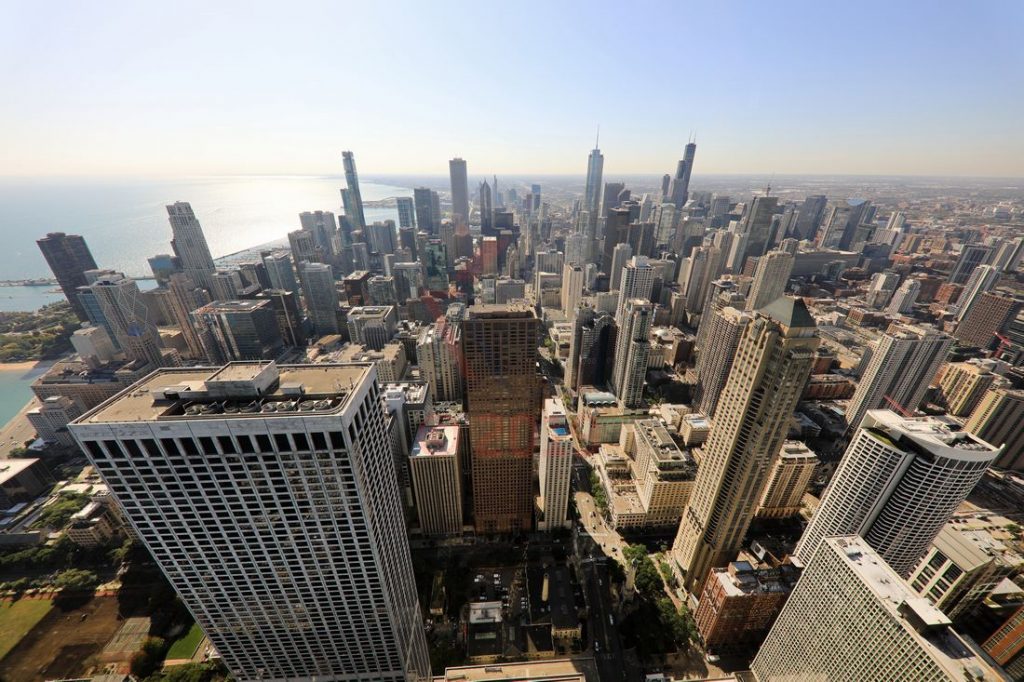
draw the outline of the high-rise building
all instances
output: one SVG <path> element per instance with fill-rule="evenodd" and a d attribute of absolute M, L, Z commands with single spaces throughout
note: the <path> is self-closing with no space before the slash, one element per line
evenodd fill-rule
<path fill-rule="evenodd" d="M 743 258 L 761 258 L 770 248 L 773 237 L 772 230 L 772 220 L 778 206 L 778 197 L 764 195 L 755 197 L 746 214 L 740 222 L 739 232 L 748 236 Z M 743 267 L 742 259 L 738 266 Z"/>
<path fill-rule="evenodd" d="M 974 359 L 963 362 L 950 363 L 945 367 L 939 385 L 938 402 L 946 408 L 948 414 L 958 417 L 968 417 L 976 408 L 989 388 L 996 381 L 996 376 L 992 371 L 995 367 L 995 362 L 990 360 L 985 361 Z"/>
<path fill-rule="evenodd" d="M 95 270 L 97 266 L 83 237 L 59 232 L 49 233 L 44 238 L 37 240 L 37 244 L 73 311 L 81 321 L 86 321 L 88 317 L 77 292 L 78 288 L 87 284 L 84 273 L 88 270 Z"/>
<path fill-rule="evenodd" d="M 919 295 L 921 288 L 920 280 L 916 279 L 906 279 L 895 292 L 891 300 L 887 309 L 887 313 L 891 315 L 898 315 L 911 313 Z"/>
<path fill-rule="evenodd" d="M 756 516 L 760 518 L 787 518 L 799 516 L 802 506 L 802 500 L 813 477 L 819 463 L 818 459 L 814 452 L 800 441 L 785 441 L 768 477 Z"/>
<path fill-rule="evenodd" d="M 953 308 L 956 313 L 956 321 L 962 321 L 976 301 L 980 299 L 981 295 L 991 290 L 999 283 L 1000 273 L 995 267 L 988 265 L 981 265 L 971 272 Z"/>
<path fill-rule="evenodd" d="M 191 357 L 196 359 L 205 358 L 205 350 L 196 330 L 191 312 L 209 303 L 211 299 L 207 292 L 199 286 L 183 273 L 175 273 L 170 275 L 167 287 L 171 311 L 176 323 L 183 335 Z"/>
<path fill-rule="evenodd" d="M 965 284 L 976 268 L 989 262 L 994 254 L 994 250 L 992 246 L 981 244 L 965 244 L 961 250 L 960 254 L 949 276 L 949 282 L 956 284 Z"/>
<path fill-rule="evenodd" d="M 589 213 L 588 236 L 592 242 L 597 240 L 597 227 L 598 219 L 602 214 L 600 210 L 602 194 L 603 166 L 604 158 L 598 146 L 598 142 L 595 142 L 595 147 L 588 156 L 584 197 L 582 209 Z"/>
<path fill-rule="evenodd" d="M 865 302 L 868 307 L 879 310 L 885 308 L 894 294 L 899 283 L 900 279 L 899 275 L 892 271 L 883 271 L 873 275 L 867 291 L 865 295 Z"/>
<path fill-rule="evenodd" d="M 525 281 L 520 279 L 515 279 L 507 277 L 500 277 L 495 280 L 494 287 L 495 294 L 494 297 L 496 304 L 502 304 L 525 300 Z M 581 274 L 580 279 L 583 279 Z"/>
<path fill-rule="evenodd" d="M 624 267 L 620 276 L 618 303 L 616 309 L 616 321 L 619 326 L 623 326 L 626 301 L 637 299 L 650 300 L 655 277 L 655 271 L 648 259 L 642 256 L 635 256 Z"/>
<path fill-rule="evenodd" d="M 449 161 L 450 180 L 452 200 L 452 210 L 455 217 L 454 222 L 468 223 L 469 217 L 469 194 L 466 161 L 460 158 L 454 158 Z"/>
<path fill-rule="evenodd" d="M 220 269 L 215 271 L 211 278 L 211 287 L 210 292 L 213 300 L 234 300 L 240 298 L 240 293 L 244 287 L 239 270 L 232 270 Z"/>
<path fill-rule="evenodd" d="M 545 531 L 570 527 L 568 508 L 570 494 L 570 484 L 574 455 L 574 440 L 570 432 L 566 413 L 560 401 L 553 398 L 545 399 L 541 420 L 539 473 L 540 495 L 538 530 Z"/>
<path fill-rule="evenodd" d="M 380 254 L 394 254 L 397 248 L 396 239 L 395 223 L 391 220 L 373 222 L 371 225 L 367 226 L 367 235 L 372 250 Z"/>
<path fill-rule="evenodd" d="M 478 305 L 470 307 L 462 326 L 467 405 L 470 427 L 474 520 L 478 533 L 503 533 L 528 531 L 533 523 L 532 465 L 534 428 L 539 405 L 539 387 L 537 373 L 538 322 L 533 309 L 523 304 L 509 304 L 501 306 Z"/>
<path fill-rule="evenodd" d="M 135 281 L 119 273 L 105 273 L 80 291 L 90 293 L 93 304 L 87 303 L 87 297 L 81 298 L 93 324 L 105 327 L 113 340 L 130 359 L 151 363 L 155 368 L 165 364 L 160 351 L 162 344 L 156 327 L 151 318 L 151 314 L 142 299 L 142 295 Z M 94 320 L 92 311 L 98 309 L 99 314 Z"/>
<path fill-rule="evenodd" d="M 478 193 L 478 209 L 480 218 L 481 234 L 487 236 L 494 234 L 494 203 L 490 186 L 486 180 L 479 186 Z"/>
<path fill-rule="evenodd" d="M 621 285 L 623 269 L 633 256 L 632 248 L 629 243 L 621 243 L 615 245 L 612 252 L 611 271 L 609 274 L 609 291 L 619 291 Z"/>
<path fill-rule="evenodd" d="M 971 305 L 953 333 L 953 337 L 962 345 L 988 349 L 995 343 L 997 336 L 1016 315 L 1024 304 L 1024 300 L 1014 295 L 997 291 L 989 291 L 981 294 Z"/>
<path fill-rule="evenodd" d="M 1003 448 L 999 458 L 994 462 L 994 466 L 1017 471 L 1024 471 L 1024 439 L 1021 435 L 1021 424 L 1024 424 L 1024 391 L 1002 387 L 991 389 L 985 394 L 965 425 L 965 429 L 984 441 Z"/>
<path fill-rule="evenodd" d="M 693 594 L 699 594 L 710 569 L 723 566 L 735 558 L 759 503 L 770 464 L 777 455 L 787 432 L 790 419 L 806 383 L 818 344 L 815 322 L 800 299 L 781 297 L 757 312 L 745 329 L 738 345 L 733 367 L 722 393 L 690 500 L 684 512 L 673 548 L 673 557 L 684 574 L 683 587 Z"/>
<path fill-rule="evenodd" d="M 610 381 L 613 371 L 616 331 L 614 319 L 610 314 L 596 311 L 588 307 L 582 307 L 577 310 L 573 326 L 573 335 L 570 341 L 569 356 L 566 362 L 565 384 L 575 392 L 582 386 L 604 386 Z"/>
<path fill-rule="evenodd" d="M 693 248 L 689 257 L 683 259 L 678 278 L 682 292 L 686 299 L 686 310 L 692 314 L 701 314 L 707 301 L 712 282 L 718 279 L 723 271 L 724 261 L 722 251 L 716 246 L 701 246 Z"/>
<path fill-rule="evenodd" d="M 747 310 L 754 310 L 760 309 L 785 293 L 785 289 L 792 271 L 794 260 L 793 254 L 777 250 L 768 253 L 758 259 L 753 280 L 747 302 Z"/>
<path fill-rule="evenodd" d="M 397 330 L 397 313 L 394 306 L 363 306 L 353 308 L 349 311 L 347 322 L 350 342 L 363 345 L 374 350 L 382 350 L 384 346 L 392 340 Z"/>
<path fill-rule="evenodd" d="M 827 197 L 823 195 L 813 195 L 805 198 L 799 209 L 795 224 L 792 230 L 792 234 L 796 239 L 813 241 L 821 224 L 827 202 Z"/>
<path fill-rule="evenodd" d="M 182 271 L 196 283 L 209 291 L 212 286 L 212 276 L 215 271 L 215 265 L 200 224 L 188 202 L 176 202 L 166 207 L 172 230 L 172 248 L 181 263 Z"/>
<path fill-rule="evenodd" d="M 426 680 L 431 673 L 391 449 L 372 365 L 279 366 L 271 363 L 233 363 L 220 368 L 165 370 L 154 374 L 74 422 L 70 428 L 92 464 L 102 476 L 136 533 L 238 680 L 294 680 L 331 679 Z"/>
<path fill-rule="evenodd" d="M 462 403 L 464 386 L 461 363 L 461 312 L 454 316 L 450 313 L 433 324 L 426 327 L 417 340 L 416 355 L 422 376 L 428 383 L 432 397 L 435 402 L 453 402 Z"/>
<path fill-rule="evenodd" d="M 460 467 L 459 425 L 422 425 L 414 439 L 409 458 L 409 464 L 415 498 L 416 513 L 421 531 L 426 535 L 452 535 L 462 533 L 463 507 Z"/>
<path fill-rule="evenodd" d="M 339 333 L 340 327 L 338 320 L 338 309 L 339 298 L 337 288 L 331 268 L 326 264 L 302 262 L 300 266 L 301 277 L 306 309 L 317 335 L 321 336 Z"/>
<path fill-rule="evenodd" d="M 647 367 L 651 348 L 649 334 L 653 321 L 654 313 L 652 304 L 644 298 L 635 298 L 624 301 L 620 299 L 622 310 L 617 322 L 617 331 L 612 380 L 612 387 L 625 408 L 634 408 L 642 405 Z"/>
<path fill-rule="evenodd" d="M 870 201 L 852 198 L 833 206 L 820 234 L 819 245 L 824 248 L 849 249 L 853 243 L 857 230 L 861 223 L 863 217 L 870 206 Z"/>
<path fill-rule="evenodd" d="M 337 240 L 338 231 L 335 215 L 328 211 L 317 210 L 299 213 L 300 222 L 302 229 L 312 234 L 313 239 L 318 256 L 318 260 L 322 262 L 329 261 L 336 255 L 339 244 Z"/>
<path fill-rule="evenodd" d="M 353 153 L 349 151 L 343 151 L 343 164 L 347 187 L 346 192 L 343 192 L 344 207 L 347 216 L 354 224 L 355 228 L 360 230 L 365 229 L 366 223 L 356 167 Z"/>
<path fill-rule="evenodd" d="M 952 342 L 950 337 L 930 326 L 893 323 L 880 338 L 846 411 L 847 424 L 851 430 L 856 429 L 865 413 L 872 409 L 893 407 L 911 413 L 917 410 L 929 386 L 939 367 L 945 359 Z"/>
<path fill-rule="evenodd" d="M 416 227 L 416 215 L 414 198 L 403 196 L 396 198 L 396 204 L 399 217 L 399 228 L 412 228 Z"/>
<path fill-rule="evenodd" d="M 811 560 L 825 537 L 852 534 L 862 535 L 899 575 L 906 576 L 927 550 L 928 546 L 1001 451 L 964 431 L 952 431 L 944 421 L 933 417 L 907 418 L 888 410 L 868 410 L 852 440 L 795 552 L 805 564 Z"/>
<path fill-rule="evenodd" d="M 294 292 L 298 291 L 299 287 L 296 281 L 295 273 L 289 253 L 285 251 L 274 251 L 263 256 L 262 260 L 271 284 L 271 288 Z"/>
<path fill-rule="evenodd" d="M 1011 579 L 1024 570 L 1024 557 L 1005 543 L 995 538 L 988 530 L 959 528 L 950 522 L 941 529 L 927 552 L 907 579 L 916 592 L 926 598 L 952 620 L 957 621 L 970 616 L 972 611 L 1005 579 Z"/>
<path fill-rule="evenodd" d="M 1007 619 L 1003 625 L 984 642 L 983 649 L 990 656 L 1014 679 L 1018 680 L 1024 678 L 1024 606 L 1022 606 Z"/>
<path fill-rule="evenodd" d="M 265 289 L 255 297 L 259 300 L 268 300 L 274 312 L 282 341 L 287 346 L 296 347 L 304 345 L 307 340 L 307 333 L 303 323 L 304 319 L 294 292 L 280 289 Z"/>
<path fill-rule="evenodd" d="M 604 224 L 605 228 L 601 261 L 601 269 L 606 273 L 610 273 L 612 265 L 614 249 L 617 244 L 629 242 L 629 230 L 631 219 L 629 209 L 624 207 L 610 208 L 604 215 Z"/>
<path fill-rule="evenodd" d="M 563 271 L 561 294 L 561 308 L 565 316 L 570 319 L 575 315 L 578 304 L 582 298 L 585 285 L 585 271 L 580 265 L 567 262 L 564 266 Z"/>
<path fill-rule="evenodd" d="M 785 682 L 799 680 L 856 680 L 860 682 L 953 682 L 997 680 L 1002 677 L 969 642 L 953 630 L 949 619 L 910 588 L 863 539 L 855 537 L 832 537 L 825 540 L 806 567 L 750 667 L 759 682 Z"/>
<path fill-rule="evenodd" d="M 216 364 L 248 360 L 272 360 L 280 354 L 283 344 L 273 307 L 269 300 L 230 300 L 212 302 L 191 312 L 192 321 L 203 347 L 205 357 Z"/>
<path fill-rule="evenodd" d="M 672 202 L 677 209 L 682 208 L 687 202 L 689 195 L 689 184 L 695 157 L 696 143 L 690 142 L 685 146 L 683 159 L 679 160 L 675 173 L 670 183 L 668 190 L 668 200 Z"/>
<path fill-rule="evenodd" d="M 414 199 L 416 222 L 418 230 L 431 234 L 435 234 L 438 230 L 439 224 L 435 225 L 433 211 L 433 191 L 425 187 L 419 187 L 414 189 Z"/>
<path fill-rule="evenodd" d="M 706 316 L 701 322 L 701 328 L 707 330 L 706 338 L 701 346 L 696 367 L 696 385 L 694 390 L 693 403 L 708 418 L 714 418 L 718 403 L 731 371 L 738 346 L 745 333 L 746 326 L 754 319 L 752 315 L 730 306 L 726 306 Z"/>

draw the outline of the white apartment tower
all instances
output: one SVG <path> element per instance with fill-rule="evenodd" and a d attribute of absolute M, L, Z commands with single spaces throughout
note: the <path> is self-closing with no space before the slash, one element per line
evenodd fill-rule
<path fill-rule="evenodd" d="M 644 299 L 637 298 L 626 300 L 616 338 L 615 357 L 613 368 L 612 384 L 618 397 L 626 408 L 641 406 L 650 349 L 649 334 L 653 318 L 653 307 L 650 302 Z"/>
<path fill-rule="evenodd" d="M 693 403 L 707 418 L 713 418 L 724 387 L 732 369 L 737 347 L 744 334 L 746 326 L 753 320 L 753 315 L 728 306 L 707 315 L 701 322 L 702 329 L 706 329 L 706 340 L 701 348 L 696 368 L 697 382 L 695 387 Z"/>
<path fill-rule="evenodd" d="M 931 417 L 907 418 L 888 410 L 869 410 L 865 416 L 822 498 L 821 503 L 795 550 L 795 555 L 805 563 L 809 562 L 826 537 L 841 535 L 861 535 L 898 574 L 906 576 L 925 553 L 936 536 L 1001 451 L 963 431 L 952 431 L 945 421 Z"/>
<path fill-rule="evenodd" d="M 902 283 L 893 296 L 887 309 L 888 314 L 893 315 L 908 314 L 912 312 L 921 288 L 920 281 L 916 279 L 907 279 Z"/>
<path fill-rule="evenodd" d="M 790 518 L 800 514 L 803 497 L 816 471 L 819 461 L 815 453 L 800 441 L 787 441 L 783 443 L 778 457 L 773 465 L 756 514 L 757 518 Z"/>
<path fill-rule="evenodd" d="M 425 680 L 431 675 L 393 458 L 373 365 L 277 365 L 272 362 L 241 362 L 214 368 L 159 370 L 79 418 L 69 427 L 83 450 L 104 479 L 133 528 L 237 679 L 246 681 Z"/>
<path fill-rule="evenodd" d="M 621 327 L 624 323 L 623 317 L 627 301 L 634 299 L 641 299 L 649 301 L 652 293 L 655 276 L 655 270 L 646 257 L 642 256 L 634 256 L 622 270 L 616 314 L 616 321 Z"/>
<path fill-rule="evenodd" d="M 633 256 L 632 248 L 628 241 L 615 245 L 612 252 L 611 271 L 609 274 L 609 291 L 618 291 L 621 285 L 623 270 Z"/>
<path fill-rule="evenodd" d="M 172 248 L 180 260 L 183 272 L 199 285 L 208 290 L 212 290 L 212 277 L 216 268 L 201 226 L 188 202 L 176 202 L 166 207 L 172 230 Z"/>
<path fill-rule="evenodd" d="M 585 273 L 583 268 L 579 263 L 565 262 L 563 270 L 561 293 L 561 308 L 564 315 L 571 321 L 575 317 L 577 307 L 582 297 L 585 284 Z"/>
<path fill-rule="evenodd" d="M 770 303 L 784 294 L 786 285 L 792 272 L 794 261 L 794 256 L 786 251 L 777 250 L 768 253 L 758 259 L 751 288 L 747 301 L 747 310 L 756 310 Z"/>
<path fill-rule="evenodd" d="M 542 517 L 538 524 L 538 530 L 545 531 L 569 527 L 568 508 L 574 451 L 573 441 L 565 411 L 559 400 L 550 397 L 544 403 L 541 425 L 539 474 Z"/>
<path fill-rule="evenodd" d="M 976 682 L 1005 679 L 971 644 L 952 629 L 949 619 L 910 588 L 865 541 L 857 537 L 831 537 L 824 542 L 809 562 L 750 667 L 759 682 L 782 682 L 844 680 L 864 682 Z"/>
<path fill-rule="evenodd" d="M 951 337 L 927 325 L 910 325 L 894 323 L 880 338 L 847 409 L 846 418 L 850 430 L 856 429 L 867 410 L 895 407 L 910 414 L 918 408 L 933 377 L 944 360 L 953 341 Z"/>
<path fill-rule="evenodd" d="M 684 511 L 672 552 L 676 562 L 685 575 L 682 586 L 692 594 L 700 594 L 710 568 L 723 566 L 735 559 L 759 504 L 770 465 L 779 452 L 794 410 L 806 383 L 818 344 L 815 322 L 800 299 L 783 296 L 757 312 L 754 319 L 746 326 L 737 348 L 735 361 L 723 390 L 688 504 Z"/>

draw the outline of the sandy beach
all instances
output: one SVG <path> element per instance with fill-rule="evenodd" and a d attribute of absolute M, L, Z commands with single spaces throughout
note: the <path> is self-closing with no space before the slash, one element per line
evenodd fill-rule
<path fill-rule="evenodd" d="M 36 368 L 40 364 L 50 365 L 54 364 L 52 360 L 43 361 L 39 361 L 30 361 L 7 363 L 0 363 L 0 372 L 28 372 Z"/>

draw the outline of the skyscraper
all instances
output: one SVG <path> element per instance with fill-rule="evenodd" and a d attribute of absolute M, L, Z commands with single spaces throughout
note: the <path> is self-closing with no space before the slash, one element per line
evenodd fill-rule
<path fill-rule="evenodd" d="M 477 531 L 484 533 L 503 533 L 529 531 L 533 519 L 532 470 L 534 427 L 539 404 L 539 388 L 537 374 L 538 321 L 532 308 L 522 304 L 478 305 L 470 307 L 462 327 L 464 353 L 467 409 L 470 425 L 474 519 Z"/>
<path fill-rule="evenodd" d="M 634 299 L 650 300 L 655 276 L 655 271 L 646 257 L 636 255 L 623 268 L 620 280 L 618 303 L 616 309 L 616 321 L 621 327 L 624 323 L 623 317 L 627 301 Z"/>
<path fill-rule="evenodd" d="M 834 206 L 825 224 L 820 236 L 820 246 L 826 248 L 849 249 L 852 244 L 863 217 L 870 207 L 870 201 L 855 198 L 851 198 Z"/>
<path fill-rule="evenodd" d="M 650 349 L 649 333 L 653 322 L 653 307 L 648 300 L 641 298 L 635 298 L 622 301 L 622 308 L 618 319 L 612 383 L 616 395 L 627 409 L 640 406 L 643 401 L 643 392 Z"/>
<path fill-rule="evenodd" d="M 318 336 L 339 333 L 338 310 L 339 296 L 330 266 L 319 263 L 302 263 L 300 267 L 302 284 L 306 310 Z"/>
<path fill-rule="evenodd" d="M 847 424 L 851 430 L 856 429 L 865 413 L 872 409 L 893 407 L 911 413 L 918 408 L 932 379 L 941 364 L 945 359 L 952 342 L 950 337 L 932 327 L 924 325 L 910 325 L 893 323 L 880 338 L 846 411 Z"/>
<path fill-rule="evenodd" d="M 997 378 L 993 371 L 996 365 L 995 361 L 973 359 L 964 362 L 948 363 L 943 370 L 936 401 L 946 408 L 948 414 L 958 417 L 969 417 Z"/>
<path fill-rule="evenodd" d="M 416 353 L 417 361 L 424 379 L 428 384 L 434 402 L 456 402 L 461 405 L 463 398 L 463 380 L 461 362 L 461 312 L 453 313 L 450 307 L 449 313 L 434 324 L 425 328 L 417 340 Z M 462 306 L 452 305 L 458 311 Z"/>
<path fill-rule="evenodd" d="M 414 493 L 417 516 L 422 532 L 427 535 L 449 535 L 461 533 L 463 517 L 462 491 L 460 468 L 460 442 L 458 425 L 422 425 L 414 439 L 409 456 L 409 465 Z"/>
<path fill-rule="evenodd" d="M 920 280 L 916 279 L 907 279 L 902 283 L 893 296 L 887 309 L 888 314 L 893 315 L 908 314 L 912 312 L 921 288 Z"/>
<path fill-rule="evenodd" d="M 581 386 L 591 385 L 601 387 L 610 381 L 612 375 L 616 342 L 616 329 L 614 319 L 610 314 L 596 311 L 588 307 L 582 307 L 577 310 L 573 328 L 573 335 L 570 341 L 569 356 L 566 363 L 566 385 L 575 392 Z"/>
<path fill-rule="evenodd" d="M 400 228 L 412 228 L 416 226 L 415 203 L 413 198 L 403 196 L 396 198 L 396 206 L 398 211 Z"/>
<path fill-rule="evenodd" d="M 1003 447 L 1003 451 L 994 464 L 998 467 L 1024 472 L 1024 440 L 1021 436 L 1020 428 L 1024 421 L 1024 391 L 1002 387 L 989 390 L 985 395 L 966 423 L 965 429 L 979 438 L 994 445 Z"/>
<path fill-rule="evenodd" d="M 695 156 L 696 144 L 690 141 L 685 147 L 683 159 L 678 162 L 675 174 L 671 181 L 668 191 L 669 199 L 677 209 L 682 207 L 688 199 L 688 194 L 689 184 Z"/>
<path fill-rule="evenodd" d="M 180 261 L 183 272 L 199 285 L 208 290 L 212 289 L 212 276 L 215 271 L 215 266 L 201 226 L 188 202 L 176 202 L 166 207 L 172 230 L 172 248 Z"/>
<path fill-rule="evenodd" d="M 732 370 L 722 393 L 689 503 L 684 512 L 673 548 L 673 557 L 685 575 L 683 585 L 691 593 L 699 594 L 710 568 L 723 566 L 735 558 L 759 503 L 770 464 L 777 455 L 787 432 L 788 424 L 808 377 L 818 343 L 815 323 L 801 299 L 782 297 L 760 310 L 745 328 L 737 348 Z"/>
<path fill-rule="evenodd" d="M 151 375 L 69 426 L 91 463 L 103 477 L 132 526 L 237 680 L 429 679 L 430 669 L 392 454 L 373 365 L 278 366 L 272 363 L 234 363 L 221 368 L 167 370 Z M 301 397 L 303 411 L 297 411 L 296 390 Z"/>
<path fill-rule="evenodd" d="M 612 253 L 611 270 L 608 274 L 610 279 L 609 286 L 609 291 L 616 291 L 620 290 L 623 271 L 626 265 L 633 256 L 632 247 L 627 243 L 622 243 L 615 245 Z"/>
<path fill-rule="evenodd" d="M 220 300 L 202 306 L 191 313 L 192 322 L 203 347 L 206 358 L 215 364 L 246 360 L 272 360 L 280 354 L 283 344 L 274 309 L 269 300 Z"/>
<path fill-rule="evenodd" d="M 563 268 L 561 296 L 561 308 L 565 316 L 571 320 L 582 297 L 585 284 L 585 274 L 583 269 L 580 265 L 566 262 Z"/>
<path fill-rule="evenodd" d="M 433 235 L 439 227 L 434 225 L 433 214 L 433 209 L 432 190 L 425 187 L 419 187 L 414 189 L 414 199 L 416 218 L 416 225 L 419 230 Z"/>
<path fill-rule="evenodd" d="M 796 549 L 795 555 L 805 563 L 810 561 L 825 538 L 838 535 L 862 535 L 897 573 L 905 577 L 923 555 L 934 538 L 1001 451 L 963 431 L 952 431 L 944 421 L 930 417 L 908 419 L 888 410 L 869 410 L 840 463 L 816 512 Z"/>
<path fill-rule="evenodd" d="M 284 251 L 274 251 L 263 256 L 262 260 L 272 287 L 273 288 L 298 293 L 298 287 L 292 262 L 288 252 Z"/>
<path fill-rule="evenodd" d="M 486 180 L 479 186 L 478 195 L 478 208 L 480 217 L 481 233 L 486 236 L 491 236 L 494 232 L 493 222 L 494 216 L 494 209 L 491 189 Z"/>
<path fill-rule="evenodd" d="M 468 223 L 469 217 L 469 194 L 466 162 L 460 158 L 454 158 L 449 161 L 450 178 L 452 201 L 452 209 L 455 217 L 454 222 Z"/>
<path fill-rule="evenodd" d="M 356 167 L 353 153 L 349 151 L 343 151 L 343 164 L 347 187 L 343 195 L 345 213 L 354 224 L 355 228 L 360 230 L 365 229 L 366 223 Z"/>
<path fill-rule="evenodd" d="M 87 287 L 103 317 L 91 321 L 95 324 L 106 327 L 112 338 L 131 359 L 151 363 L 155 368 L 164 364 L 160 350 L 162 344 L 156 327 L 151 318 L 151 314 L 142 299 L 142 295 L 135 281 L 119 273 L 108 273 L 100 277 Z"/>
<path fill-rule="evenodd" d="M 982 265 L 977 267 L 970 273 L 954 308 L 956 312 L 956 318 L 958 322 L 964 319 L 974 303 L 985 293 L 990 291 L 999 283 L 1000 273 L 995 267 L 988 265 Z"/>
<path fill-rule="evenodd" d="M 990 291 L 982 294 L 974 301 L 954 331 L 953 336 L 960 344 L 988 350 L 995 342 L 998 335 L 1011 320 L 1015 318 L 1018 312 L 1024 304 L 1024 300 L 1012 294 L 998 291 Z"/>
<path fill-rule="evenodd" d="M 692 314 L 702 314 L 711 288 L 711 284 L 721 276 L 724 264 L 724 259 L 721 251 L 717 246 L 697 246 L 691 251 L 691 255 L 683 260 L 680 269 L 678 279 L 681 286 L 681 291 L 686 298 L 686 310 Z"/>
<path fill-rule="evenodd" d="M 58 232 L 48 233 L 45 238 L 37 240 L 37 244 L 73 311 L 81 321 L 86 321 L 88 317 L 77 292 L 78 287 L 85 286 L 87 282 L 84 273 L 88 270 L 95 270 L 97 266 L 83 237 Z"/>
<path fill-rule="evenodd" d="M 860 682 L 955 682 L 997 680 L 1002 677 L 968 642 L 952 629 L 949 618 L 922 598 L 860 537 L 834 537 L 826 539 L 808 564 L 750 667 L 759 682 L 785 682 L 799 680 L 856 680 Z"/>
<path fill-rule="evenodd" d="M 574 454 L 573 438 L 570 432 L 565 411 L 560 401 L 553 398 L 545 400 L 541 421 L 540 444 L 539 477 L 541 504 L 542 510 L 538 530 L 545 531 L 569 527 L 568 506 L 570 494 L 570 483 Z"/>
<path fill-rule="evenodd" d="M 596 231 L 598 218 L 600 216 L 603 168 L 604 159 L 596 140 L 595 147 L 590 153 L 588 157 L 583 207 L 590 215 L 590 223 L 588 227 L 588 235 L 592 240 L 596 240 L 597 235 Z"/>
<path fill-rule="evenodd" d="M 950 274 L 949 282 L 955 284 L 965 284 L 976 268 L 989 262 L 994 252 L 993 247 L 982 244 L 965 244 Z"/>
<path fill-rule="evenodd" d="M 170 277 L 167 287 L 170 295 L 169 300 L 172 314 L 185 340 L 191 357 L 197 359 L 205 358 L 205 350 L 196 330 L 191 312 L 210 302 L 210 297 L 207 292 L 182 273 L 173 273 Z"/>
<path fill-rule="evenodd" d="M 800 207 L 797 216 L 792 232 L 792 236 L 799 240 L 814 240 L 822 221 L 827 203 L 827 197 L 823 195 L 813 195 L 805 198 Z"/>
<path fill-rule="evenodd" d="M 707 330 L 705 340 L 701 347 L 696 367 L 697 380 L 694 390 L 693 403 L 707 418 L 714 418 L 717 405 L 730 374 L 738 345 L 745 332 L 745 328 L 752 321 L 753 316 L 730 306 L 726 306 L 707 315 L 701 320 L 701 328 Z"/>
<path fill-rule="evenodd" d="M 748 298 L 747 309 L 752 310 L 760 309 L 785 293 L 785 288 L 793 269 L 794 259 L 793 255 L 784 251 L 771 251 L 758 259 L 753 281 Z"/>
<path fill-rule="evenodd" d="M 778 197 L 765 195 L 755 197 L 746 214 L 740 223 L 739 232 L 748 236 L 743 260 L 753 257 L 760 258 L 770 249 L 772 240 L 772 220 L 778 205 Z M 742 259 L 738 266 L 743 267 Z"/>

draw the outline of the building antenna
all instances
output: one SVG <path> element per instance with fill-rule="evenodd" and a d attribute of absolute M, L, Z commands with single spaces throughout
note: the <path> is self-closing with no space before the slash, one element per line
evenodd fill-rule
<path fill-rule="evenodd" d="M 597 128 L 597 132 L 595 144 L 595 149 L 599 149 L 600 124 L 598 124 Z"/>

